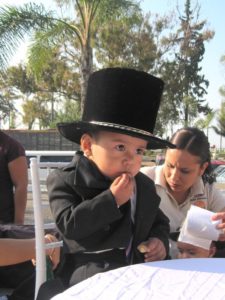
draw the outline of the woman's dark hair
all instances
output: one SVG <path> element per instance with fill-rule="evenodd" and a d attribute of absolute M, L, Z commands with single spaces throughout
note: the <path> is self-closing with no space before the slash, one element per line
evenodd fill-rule
<path fill-rule="evenodd" d="M 189 152 L 191 154 L 200 158 L 200 164 L 202 165 L 206 162 L 208 162 L 208 166 L 202 176 L 204 183 L 208 182 L 210 184 L 214 182 L 215 178 L 212 172 L 211 159 L 210 147 L 207 136 L 204 133 L 204 132 L 197 128 L 193 127 L 188 127 L 177 130 L 170 140 L 173 144 L 175 144 L 177 149 L 181 150 L 185 150 Z"/>

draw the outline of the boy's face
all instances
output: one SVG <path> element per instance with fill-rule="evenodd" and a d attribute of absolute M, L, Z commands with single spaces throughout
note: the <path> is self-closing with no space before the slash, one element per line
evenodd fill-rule
<path fill-rule="evenodd" d="M 179 252 L 177 258 L 181 259 L 184 258 L 206 258 L 211 257 L 215 254 L 214 253 L 211 248 L 208 250 L 205 249 L 191 244 L 185 243 L 178 241 L 177 243 L 177 247 Z"/>
<path fill-rule="evenodd" d="M 81 147 L 87 157 L 93 161 L 104 175 L 112 179 L 114 179 L 119 176 L 123 173 L 129 173 L 132 177 L 136 175 L 139 171 L 141 166 L 142 160 L 143 155 L 147 146 L 147 141 L 138 138 L 123 134 L 105 131 L 101 131 L 94 137 L 92 137 L 88 134 L 84 134 L 81 139 Z"/>

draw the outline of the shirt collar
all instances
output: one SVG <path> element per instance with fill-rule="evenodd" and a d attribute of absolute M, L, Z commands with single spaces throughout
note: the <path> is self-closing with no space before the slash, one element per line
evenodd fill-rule
<path fill-rule="evenodd" d="M 157 166 L 155 169 L 155 178 L 154 180 L 156 185 L 159 185 L 165 188 L 166 190 L 167 188 L 166 182 L 163 172 L 163 165 L 159 165 L 161 166 Z"/>

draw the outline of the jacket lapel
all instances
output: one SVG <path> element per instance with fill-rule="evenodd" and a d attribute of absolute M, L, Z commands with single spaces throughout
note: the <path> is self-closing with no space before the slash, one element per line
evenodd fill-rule
<path fill-rule="evenodd" d="M 156 194 L 156 193 L 153 188 L 153 183 L 144 175 L 140 173 L 136 176 L 137 190 L 137 195 L 135 219 L 134 244 L 135 242 L 138 244 L 144 240 L 149 234 L 154 218 L 154 213 L 157 212 L 157 208 L 159 207 L 160 199 Z"/>

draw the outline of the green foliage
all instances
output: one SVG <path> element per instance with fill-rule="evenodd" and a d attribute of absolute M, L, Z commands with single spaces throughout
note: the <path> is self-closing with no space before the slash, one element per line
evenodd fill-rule
<path fill-rule="evenodd" d="M 54 23 L 53 12 L 46 12 L 43 5 L 37 5 L 33 3 L 30 3 L 18 8 L 10 6 L 0 7 L 0 65 L 4 70 L 10 58 L 27 35 L 31 34 L 35 30 L 42 29 L 46 29 Z"/>
<path fill-rule="evenodd" d="M 5 97 L 8 95 L 8 99 L 16 99 L 23 98 L 25 102 L 23 108 L 23 119 L 28 128 L 32 128 L 34 122 L 38 121 L 41 128 L 48 128 L 53 119 L 57 114 L 55 108 L 55 104 L 59 103 L 62 108 L 63 105 L 62 100 L 68 99 L 72 100 L 73 99 L 79 102 L 79 90 L 78 75 L 71 73 L 62 60 L 58 62 L 58 54 L 56 50 L 54 57 L 53 55 L 45 67 L 39 81 L 35 81 L 35 80 L 31 73 L 28 73 L 26 68 L 21 65 L 9 68 L 6 73 L 4 84 L 0 82 L 0 87 Z M 9 116 L 8 113 L 12 105 L 6 110 L 6 106 L 4 101 L 5 118 Z"/>
<path fill-rule="evenodd" d="M 0 113 L 1 117 L 0 120 L 4 120 L 9 116 L 10 112 L 10 111 L 15 110 L 15 109 L 12 102 L 8 101 L 9 100 L 0 93 Z"/>
<path fill-rule="evenodd" d="M 224 138 L 225 136 L 225 102 L 222 102 L 220 110 L 217 117 L 217 126 L 213 126 L 214 131 L 219 135 L 223 136 Z"/>
<path fill-rule="evenodd" d="M 46 128 L 48 124 L 49 126 L 50 114 L 46 108 L 46 106 L 44 102 L 40 102 L 38 98 L 35 98 L 31 100 L 28 100 L 22 105 L 24 113 L 23 119 L 23 123 L 28 125 L 28 129 L 32 129 L 32 127 L 37 119 L 41 120 L 39 123 L 39 129 Z"/>
<path fill-rule="evenodd" d="M 222 100 L 220 109 L 217 112 L 216 121 L 217 119 L 217 126 L 212 126 L 212 127 L 216 133 L 222 137 L 225 137 L 225 85 L 224 85 L 220 87 L 219 91 L 221 96 L 222 96 L 223 100 Z M 221 57 L 221 61 L 220 59 L 222 65 L 225 66 L 225 55 Z M 222 141 L 221 142 L 222 144 Z"/>
<path fill-rule="evenodd" d="M 74 18 L 69 19 L 65 18 L 56 18 L 53 13 L 45 11 L 43 6 L 36 5 L 31 3 L 17 8 L 8 6 L 0 9 L 0 66 L 4 67 L 7 63 L 9 58 L 26 35 L 34 36 L 33 43 L 30 48 L 29 57 L 29 67 L 38 79 L 41 73 L 41 68 L 45 65 L 51 55 L 49 50 L 54 48 L 62 42 L 64 42 L 64 50 L 66 47 L 68 53 L 75 44 L 79 49 L 79 58 L 75 59 L 79 66 L 80 74 L 80 80 L 81 110 L 85 98 L 87 82 L 92 70 L 93 61 L 92 42 L 95 34 L 100 26 L 110 17 L 120 15 L 123 10 L 128 12 L 131 6 L 134 6 L 134 2 L 126 0 L 78 0 L 74 1 L 57 1 L 59 5 L 69 5 L 71 10 L 74 14 Z"/>
<path fill-rule="evenodd" d="M 167 133 L 167 129 L 179 124 L 181 120 L 186 124 L 193 122 L 199 113 L 207 114 L 210 110 L 204 99 L 208 86 L 208 82 L 202 74 L 200 64 L 203 58 L 205 50 L 204 44 L 212 38 L 214 33 L 208 30 L 204 30 L 206 22 L 197 20 L 198 9 L 191 10 L 191 0 L 186 0 L 183 16 L 179 15 L 179 27 L 177 28 L 175 17 L 154 17 L 150 14 L 143 15 L 140 9 L 139 1 L 119 0 L 57 0 L 59 7 L 67 9 L 66 17 L 58 17 L 54 12 L 46 11 L 42 5 L 36 5 L 32 3 L 17 8 L 9 7 L 0 8 L 0 66 L 5 69 L 7 63 L 19 44 L 28 34 L 30 41 L 27 66 L 6 71 L 8 79 L 6 84 L 10 97 L 21 97 L 26 100 L 24 116 L 27 126 L 31 128 L 37 120 L 42 128 L 55 126 L 58 121 L 72 121 L 80 118 L 84 101 L 88 79 L 94 68 L 114 66 L 130 67 L 146 71 L 164 79 L 165 87 L 162 101 L 158 115 L 155 133 L 162 135 Z"/>
<path fill-rule="evenodd" d="M 159 112 L 157 117 L 156 132 L 159 132 L 161 136 L 165 132 L 165 128 L 173 128 L 174 125 L 179 124 L 180 118 L 180 102 L 179 100 L 181 96 L 179 85 L 177 81 L 177 61 L 167 61 L 162 63 L 161 70 L 161 75 L 165 82 L 165 87 L 160 107 Z"/>
<path fill-rule="evenodd" d="M 7 69 L 6 77 L 7 79 L 7 86 L 10 87 L 10 86 L 16 88 L 17 92 L 20 91 L 22 95 L 23 94 L 29 95 L 38 91 L 38 88 L 32 75 L 27 73 L 26 67 L 20 64 L 16 67 L 14 67 L 14 66 Z"/>
<path fill-rule="evenodd" d="M 154 36 L 152 32 L 152 29 L 149 25 L 148 20 L 141 15 L 137 16 L 137 12 L 132 12 L 135 14 L 128 16 L 124 16 L 121 18 L 107 23 L 99 30 L 98 39 L 98 44 L 96 44 L 96 52 L 95 52 L 97 60 L 103 67 L 112 67 L 114 66 L 129 67 L 146 71 L 153 70 L 157 54 L 157 49 L 154 40 Z"/>
<path fill-rule="evenodd" d="M 17 89 L 12 86 L 10 82 L 10 78 L 8 76 L 4 76 L 0 74 L 0 120 L 3 121 L 9 121 L 9 126 L 13 124 L 10 124 L 10 123 L 12 119 L 11 116 L 13 116 L 14 112 L 16 112 L 15 103 L 14 103 L 19 97 L 17 91 Z"/>
<path fill-rule="evenodd" d="M 184 125 L 186 126 L 190 124 L 191 119 L 197 116 L 197 114 L 202 112 L 206 115 L 210 110 L 207 104 L 204 104 L 205 100 L 204 97 L 207 93 L 206 89 L 207 89 L 209 83 L 201 73 L 201 68 L 200 64 L 203 58 L 205 50 L 204 43 L 212 38 L 214 34 L 214 32 L 208 30 L 204 31 L 204 27 L 207 21 L 202 21 L 194 20 L 194 16 L 198 17 L 198 7 L 194 10 L 190 9 L 191 4 L 191 0 L 186 0 L 184 16 L 180 16 L 180 27 L 177 31 L 177 35 L 176 42 L 179 49 L 175 56 L 177 61 L 176 69 L 178 82 L 180 91 L 180 101 L 183 107 L 182 112 L 182 116 L 184 120 Z"/>
<path fill-rule="evenodd" d="M 209 128 L 209 127 L 215 116 L 217 111 L 215 110 L 211 110 L 211 112 L 204 117 L 206 118 L 200 118 L 195 122 L 195 126 L 201 129 Z"/>
<path fill-rule="evenodd" d="M 50 127 L 51 128 L 56 128 L 56 124 L 60 122 L 71 122 L 76 121 L 81 119 L 80 108 L 80 104 L 79 102 L 75 102 L 75 103 L 69 100 L 67 100 L 64 104 L 63 108 L 58 112 L 53 122 L 51 122 Z"/>

